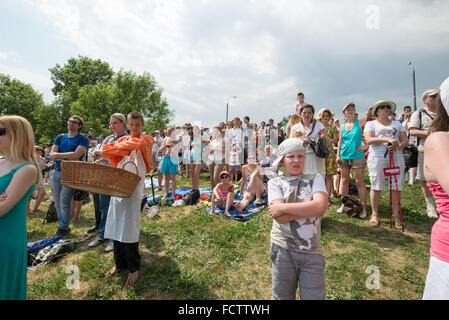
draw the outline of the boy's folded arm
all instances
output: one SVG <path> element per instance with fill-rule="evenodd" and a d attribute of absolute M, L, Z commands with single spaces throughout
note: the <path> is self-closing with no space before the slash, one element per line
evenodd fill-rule
<path fill-rule="evenodd" d="M 316 217 L 323 216 L 327 210 L 328 204 L 328 198 L 326 193 L 322 192 L 315 192 L 311 201 L 304 202 L 290 203 L 285 203 L 285 209 L 282 214 L 282 215 L 274 219 L 279 223 L 284 223 L 300 218 L 312 217 Z M 284 203 L 284 200 L 275 200 L 269 203 Z"/>

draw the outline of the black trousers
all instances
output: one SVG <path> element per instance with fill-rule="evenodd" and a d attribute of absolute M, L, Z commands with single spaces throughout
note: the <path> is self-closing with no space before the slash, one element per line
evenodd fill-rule
<path fill-rule="evenodd" d="M 123 243 L 118 241 L 114 241 L 114 258 L 117 269 L 127 269 L 130 273 L 134 273 L 140 269 L 140 262 L 141 258 L 138 249 L 138 243 Z"/>

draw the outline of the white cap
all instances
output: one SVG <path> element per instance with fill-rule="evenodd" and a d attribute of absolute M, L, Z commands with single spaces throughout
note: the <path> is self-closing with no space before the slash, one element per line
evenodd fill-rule
<path fill-rule="evenodd" d="M 277 153 L 278 158 L 274 161 L 272 165 L 273 167 L 277 167 L 285 155 L 298 151 L 305 150 L 303 143 L 303 141 L 297 138 L 290 138 L 285 140 L 278 146 Z"/>

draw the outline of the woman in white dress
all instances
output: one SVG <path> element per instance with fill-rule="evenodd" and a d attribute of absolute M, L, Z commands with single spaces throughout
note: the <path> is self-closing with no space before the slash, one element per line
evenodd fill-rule
<path fill-rule="evenodd" d="M 130 198 L 125 198 L 111 197 L 107 218 L 105 230 L 105 237 L 114 241 L 114 253 L 115 267 L 108 271 L 106 275 L 113 275 L 126 268 L 130 272 L 124 286 L 134 284 L 138 278 L 140 265 L 140 256 L 138 251 L 138 247 L 140 231 L 140 209 L 144 185 L 145 175 L 151 171 L 152 148 L 154 140 L 152 136 L 144 135 L 142 131 L 144 124 L 144 120 L 142 114 L 138 112 L 131 112 L 128 116 L 127 124 L 130 130 L 130 135 L 121 138 L 115 142 L 108 144 L 103 147 L 101 156 L 108 158 L 117 167 L 135 173 L 137 168 L 137 173 L 141 178 Z"/>
<path fill-rule="evenodd" d="M 325 173 L 325 163 L 324 158 L 317 157 L 310 146 L 309 139 L 316 141 L 320 137 L 330 144 L 331 140 L 326 134 L 324 125 L 320 122 L 318 122 L 313 119 L 314 115 L 314 108 L 311 104 L 306 104 L 300 109 L 301 121 L 291 127 L 291 138 L 295 137 L 301 139 L 304 143 L 306 155 L 306 160 L 304 170 L 303 169 L 304 174 L 308 174 L 319 173 L 324 179 Z"/>

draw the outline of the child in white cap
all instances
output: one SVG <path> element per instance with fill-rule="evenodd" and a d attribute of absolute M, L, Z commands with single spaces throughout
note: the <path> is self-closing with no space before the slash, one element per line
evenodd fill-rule
<path fill-rule="evenodd" d="M 273 224 L 271 232 L 271 247 L 270 254 L 272 270 L 272 300 L 296 300 L 296 292 L 299 281 L 300 300 L 317 300 L 325 298 L 325 280 L 324 271 L 325 261 L 320 241 L 321 228 L 320 223 L 320 217 L 324 215 L 328 206 L 328 197 L 324 180 L 320 174 L 304 175 L 303 171 L 306 157 L 303 142 L 296 138 L 291 138 L 282 142 L 278 148 L 279 158 L 274 162 L 273 166 L 280 164 L 285 168 L 285 174 L 269 180 L 268 185 L 269 216 L 273 218 Z"/>

